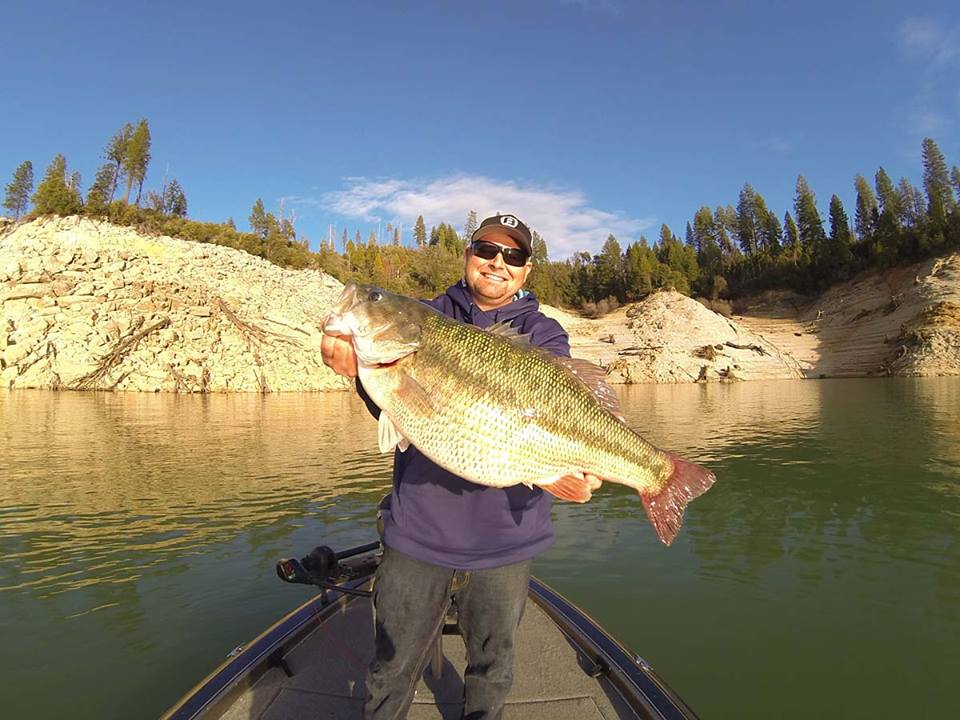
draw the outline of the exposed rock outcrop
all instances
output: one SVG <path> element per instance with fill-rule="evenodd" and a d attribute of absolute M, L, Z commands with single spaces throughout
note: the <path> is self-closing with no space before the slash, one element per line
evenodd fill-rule
<path fill-rule="evenodd" d="M 0 388 L 53 388 L 191 392 L 316 390 L 349 387 L 350 383 L 334 375 L 320 361 L 321 320 L 343 286 L 321 272 L 285 270 L 241 251 L 165 237 L 145 237 L 134 230 L 83 218 L 44 218 L 20 224 L 0 219 Z M 868 275 L 834 287 L 817 299 L 775 292 L 742 303 L 738 313 L 728 318 L 677 292 L 659 292 L 594 321 L 544 306 L 569 332 L 573 354 L 604 366 L 612 383 L 670 383 L 879 375 L 960 375 L 960 253 L 907 267 Z"/>
<path fill-rule="evenodd" d="M 960 254 L 955 253 L 905 267 L 867 274 L 836 286 L 814 299 L 792 298 L 772 293 L 745 304 L 733 320 L 774 343 L 797 360 L 806 377 L 921 376 L 960 376 Z"/>
<path fill-rule="evenodd" d="M 639 303 L 623 307 L 598 320 L 582 319 L 551 308 L 544 309 L 569 331 L 572 355 L 592 360 L 606 368 L 611 383 L 679 383 L 760 379 L 802 378 L 803 374 L 797 362 L 773 343 L 706 307 L 697 301 L 672 290 L 652 294 Z"/>
<path fill-rule="evenodd" d="M 327 369 L 320 360 L 321 319 L 342 288 L 338 281 L 318 271 L 288 271 L 238 250 L 162 237 L 144 237 L 131 229 L 82 218 L 42 218 L 29 223 L 0 228 L 0 388 L 43 388 L 197 392 L 313 390 L 344 387 L 346 383 Z"/>

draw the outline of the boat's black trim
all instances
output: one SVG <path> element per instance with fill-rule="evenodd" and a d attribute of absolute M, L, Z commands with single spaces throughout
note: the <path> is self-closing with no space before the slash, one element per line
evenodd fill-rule
<path fill-rule="evenodd" d="M 294 645 L 318 624 L 348 601 L 351 596 L 332 589 L 323 596 L 318 595 L 305 603 L 275 624 L 225 662 L 192 690 L 164 715 L 160 720 L 193 720 L 200 717 L 218 705 L 229 706 L 241 692 L 254 684 L 269 667 L 286 665 L 284 658 L 286 650 Z M 347 587 L 356 589 L 370 580 L 366 577 L 347 583 Z M 220 717 L 219 713 L 208 717 Z"/>
<path fill-rule="evenodd" d="M 672 692 L 646 662 L 632 655 L 611 637 L 583 611 L 537 578 L 531 578 L 530 593 L 540 607 L 554 620 L 564 633 L 582 649 L 593 664 L 591 675 L 597 676 L 605 674 L 634 708 L 638 702 L 653 718 L 665 720 L 696 720 L 697 716 L 683 701 Z"/>

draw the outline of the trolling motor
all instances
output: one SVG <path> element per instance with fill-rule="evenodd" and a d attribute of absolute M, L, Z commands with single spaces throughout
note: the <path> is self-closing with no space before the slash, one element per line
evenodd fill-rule
<path fill-rule="evenodd" d="M 324 601 L 328 600 L 325 591 L 330 590 L 369 597 L 371 592 L 342 587 L 343 583 L 372 575 L 379 564 L 383 546 L 381 541 L 376 541 L 338 553 L 324 545 L 317 546 L 307 555 L 299 560 L 295 558 L 283 558 L 276 563 L 276 570 L 278 577 L 288 583 L 314 585 L 321 588 Z M 376 519 L 378 534 L 382 539 L 384 532 L 384 514 L 389 511 L 391 495 L 387 494 L 379 501 Z"/>
<path fill-rule="evenodd" d="M 325 597 L 327 589 L 350 594 L 369 596 L 371 592 L 342 587 L 344 583 L 372 575 L 380 561 L 381 542 L 377 541 L 338 553 L 324 545 L 316 547 L 307 555 L 300 559 L 292 558 L 284 558 L 276 562 L 276 572 L 279 578 L 287 583 L 312 585 L 320 587 Z"/>

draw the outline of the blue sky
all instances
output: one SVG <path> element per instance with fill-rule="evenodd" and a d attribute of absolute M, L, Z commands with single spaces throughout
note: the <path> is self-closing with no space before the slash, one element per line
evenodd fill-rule
<path fill-rule="evenodd" d="M 89 186 L 107 140 L 125 123 L 148 118 L 153 138 L 151 169 L 144 189 L 160 187 L 166 174 L 184 186 L 193 219 L 221 221 L 232 216 L 242 229 L 257 196 L 276 214 L 280 201 L 315 249 L 331 225 L 367 236 L 379 224 L 403 224 L 406 243 L 416 215 L 462 228 L 468 210 L 516 212 L 542 233 L 555 260 L 581 249 L 597 251 L 611 231 L 624 245 L 644 234 L 653 241 L 665 222 L 680 236 L 700 205 L 735 204 L 742 184 L 749 181 L 781 217 L 792 205 L 797 174 L 806 175 L 823 214 L 834 192 L 853 215 L 853 175 L 872 177 L 878 167 L 921 184 L 920 143 L 925 135 L 937 140 L 950 165 L 960 164 L 960 2 L 630 2 L 626 0 L 532 0 L 528 2 L 205 2 L 151 4 L 15 1 L 0 9 L 0 179 L 5 186 L 21 161 L 32 160 L 38 182 L 55 153 L 63 153 Z"/>

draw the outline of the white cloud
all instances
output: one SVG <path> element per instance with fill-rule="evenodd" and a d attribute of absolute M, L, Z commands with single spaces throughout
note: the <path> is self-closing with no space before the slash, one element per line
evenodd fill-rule
<path fill-rule="evenodd" d="M 926 137 L 934 137 L 939 135 L 947 129 L 950 124 L 949 120 L 942 114 L 927 107 L 916 108 L 909 112 L 907 116 L 907 125 L 909 130 L 915 135 L 920 135 Z"/>
<path fill-rule="evenodd" d="M 639 219 L 592 207 L 582 192 L 469 175 L 454 175 L 430 180 L 407 180 L 391 178 L 346 178 L 344 189 L 323 194 L 319 203 L 328 210 L 344 216 L 362 219 L 368 222 L 387 221 L 410 228 L 421 213 L 429 227 L 446 221 L 462 232 L 464 222 L 470 210 L 476 210 L 480 219 L 501 212 L 515 213 L 545 238 L 551 258 L 562 259 L 579 250 L 598 251 L 609 234 L 614 234 L 624 244 L 639 238 L 639 233 L 655 224 L 652 218 Z"/>
<path fill-rule="evenodd" d="M 900 50 L 918 69 L 915 91 L 900 112 L 901 122 L 913 137 L 937 137 L 951 132 L 955 125 L 958 114 L 955 108 L 951 108 L 946 100 L 955 84 L 956 72 L 960 63 L 960 28 L 951 28 L 928 18 L 915 17 L 906 20 L 898 27 Z"/>
<path fill-rule="evenodd" d="M 899 29 L 900 38 L 903 49 L 912 56 L 919 59 L 937 64 L 944 64 L 960 58 L 960 33 L 955 29 L 947 29 L 927 18 L 910 18 L 902 23 Z"/>

